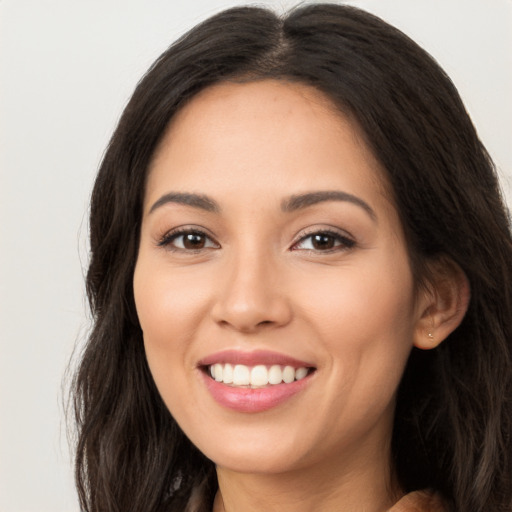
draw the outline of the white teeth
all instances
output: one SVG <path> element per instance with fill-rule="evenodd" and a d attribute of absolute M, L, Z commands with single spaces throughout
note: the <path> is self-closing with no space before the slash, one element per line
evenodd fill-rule
<path fill-rule="evenodd" d="M 284 370 L 283 371 L 283 381 L 286 383 L 290 383 L 294 381 L 295 379 L 295 370 L 293 367 L 289 366 L 285 366 Z"/>
<path fill-rule="evenodd" d="M 307 376 L 308 372 L 308 369 L 303 367 L 302 368 L 298 368 L 295 372 L 295 378 L 296 380 L 300 380 Z"/>
<path fill-rule="evenodd" d="M 252 368 L 250 375 L 250 382 L 251 386 L 264 386 L 268 384 L 268 373 L 267 368 L 263 365 L 259 365 Z"/>
<path fill-rule="evenodd" d="M 217 363 L 209 367 L 210 374 L 214 380 L 235 386 L 254 387 L 263 387 L 269 385 L 274 385 L 283 383 L 289 383 L 305 378 L 309 372 L 308 368 L 304 367 L 295 368 L 291 366 L 287 366 L 273 365 L 268 368 L 264 365 L 258 365 L 251 367 L 239 364 L 234 366 L 230 364 L 221 364 Z"/>
<path fill-rule="evenodd" d="M 250 375 L 249 368 L 244 365 L 235 365 L 233 373 L 233 383 L 235 386 L 250 385 Z"/>
<path fill-rule="evenodd" d="M 225 364 L 223 370 L 223 381 L 225 384 L 229 384 L 233 383 L 233 366 L 230 364 Z"/>
<path fill-rule="evenodd" d="M 268 383 L 273 385 L 281 383 L 283 379 L 282 378 L 282 370 L 280 366 L 278 365 L 273 365 L 272 367 L 271 365 L 268 375 Z"/>
<path fill-rule="evenodd" d="M 214 367 L 214 376 L 215 380 L 219 382 L 223 382 L 223 368 L 221 364 L 215 364 Z"/>

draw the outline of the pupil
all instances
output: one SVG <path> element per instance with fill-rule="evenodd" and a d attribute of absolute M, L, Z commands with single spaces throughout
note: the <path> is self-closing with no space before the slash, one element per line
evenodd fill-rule
<path fill-rule="evenodd" d="M 313 240 L 313 245 L 315 249 L 330 249 L 334 247 L 334 241 L 333 236 L 317 234 L 319 235 L 314 235 Z"/>
<path fill-rule="evenodd" d="M 205 242 L 204 239 L 203 235 L 199 234 L 195 234 L 191 233 L 193 234 L 187 234 L 184 238 L 184 247 L 188 249 L 196 249 L 201 248 L 203 247 Z"/>

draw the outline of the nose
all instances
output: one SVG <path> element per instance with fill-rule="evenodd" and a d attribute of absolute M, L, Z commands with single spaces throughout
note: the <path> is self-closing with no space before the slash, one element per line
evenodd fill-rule
<path fill-rule="evenodd" d="M 291 305 L 286 295 L 282 280 L 279 275 L 279 270 L 276 264 L 268 256 L 245 252 L 226 264 L 230 269 L 220 278 L 221 283 L 217 289 L 215 302 L 212 308 L 212 315 L 215 322 L 222 326 L 244 333 L 254 333 L 260 330 L 275 327 L 281 327 L 289 323 L 292 317 Z"/>

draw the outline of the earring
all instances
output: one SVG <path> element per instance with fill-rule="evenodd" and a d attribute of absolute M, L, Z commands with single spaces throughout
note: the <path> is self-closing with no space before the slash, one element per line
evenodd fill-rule
<path fill-rule="evenodd" d="M 433 340 L 434 339 L 434 335 L 430 332 L 428 332 L 428 336 L 429 340 Z"/>

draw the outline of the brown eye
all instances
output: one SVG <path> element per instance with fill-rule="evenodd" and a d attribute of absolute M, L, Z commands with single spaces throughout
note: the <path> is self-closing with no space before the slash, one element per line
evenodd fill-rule
<path fill-rule="evenodd" d="M 186 231 L 172 232 L 164 236 L 158 245 L 176 251 L 200 251 L 204 249 L 219 248 L 219 245 L 215 242 L 207 235 L 200 231 L 188 230 Z"/>
<path fill-rule="evenodd" d="M 182 242 L 183 248 L 188 249 L 201 249 L 205 247 L 206 243 L 206 238 L 204 235 L 197 233 L 190 233 L 188 234 L 182 235 Z"/>
<path fill-rule="evenodd" d="M 349 249 L 355 246 L 355 241 L 350 238 L 339 233 L 326 231 L 327 232 L 315 232 L 304 237 L 292 247 L 292 250 L 304 250 L 321 252 L 338 251 Z"/>
<path fill-rule="evenodd" d="M 332 249 L 335 245 L 336 240 L 333 236 L 326 234 L 316 234 L 311 237 L 311 243 L 314 249 L 321 250 Z"/>

